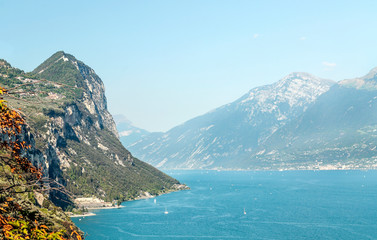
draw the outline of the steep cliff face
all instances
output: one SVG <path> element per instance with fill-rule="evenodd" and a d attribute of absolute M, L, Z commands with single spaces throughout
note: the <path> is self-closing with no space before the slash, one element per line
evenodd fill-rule
<path fill-rule="evenodd" d="M 33 73 L 42 78 L 66 85 L 68 85 L 83 90 L 80 101 L 83 103 L 90 114 L 98 116 L 98 121 L 94 123 L 100 128 L 105 125 L 107 129 L 111 131 L 114 135 L 118 136 L 118 135 L 115 123 L 111 115 L 107 109 L 107 102 L 105 94 L 105 88 L 103 82 L 93 70 L 82 62 L 78 60 L 73 56 L 60 51 L 56 53 L 35 69 Z"/>
<path fill-rule="evenodd" d="M 32 146 L 27 155 L 34 164 L 43 168 L 44 174 L 64 186 L 75 196 L 93 196 L 110 201 L 115 199 L 124 200 L 132 199 L 147 192 L 154 195 L 177 189 L 179 182 L 147 164 L 136 159 L 122 145 L 118 139 L 115 123 L 107 108 L 104 86 L 101 80 L 92 69 L 65 52 L 57 52 L 37 68 L 32 73 L 26 74 L 22 72 L 16 75 L 8 76 L 7 74 L 0 76 L 0 84 L 6 87 L 10 87 L 10 83 L 22 90 L 18 92 L 17 97 L 7 99 L 10 105 L 16 108 L 21 108 L 30 126 L 25 131 L 24 140 Z M 70 199 L 64 194 L 59 191 L 50 191 L 52 201 L 62 207 L 70 205 Z"/>

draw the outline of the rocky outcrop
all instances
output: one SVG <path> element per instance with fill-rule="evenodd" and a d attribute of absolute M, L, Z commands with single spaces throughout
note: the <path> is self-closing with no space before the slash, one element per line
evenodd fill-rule
<path fill-rule="evenodd" d="M 33 71 L 34 76 L 30 79 L 22 72 L 16 77 L 13 83 L 21 88 L 29 87 L 20 97 L 21 101 L 12 98 L 8 99 L 10 105 L 16 108 L 21 108 L 29 124 L 24 130 L 23 138 L 31 147 L 26 154 L 33 164 L 42 168 L 45 176 L 55 181 L 53 187 L 65 186 L 73 196 L 93 196 L 108 201 L 118 200 L 122 201 L 137 198 L 139 191 L 147 191 L 156 195 L 169 191 L 178 181 L 173 179 L 149 165 L 133 157 L 130 152 L 125 149 L 119 141 L 115 123 L 107 108 L 104 84 L 91 68 L 72 56 L 63 52 L 57 52 Z M 68 194 L 58 190 L 50 190 L 51 200 L 59 206 L 66 207 L 72 203 Z M 0 83 L 7 88 L 8 79 L 0 78 Z"/>
<path fill-rule="evenodd" d="M 33 71 L 35 74 L 39 74 L 43 78 L 49 79 L 50 78 L 56 82 L 63 84 L 67 84 L 77 88 L 83 89 L 82 95 L 80 100 L 92 116 L 93 115 L 99 116 L 95 124 L 99 127 L 103 127 L 104 125 L 116 136 L 118 136 L 115 123 L 111 115 L 108 111 L 104 85 L 102 81 L 92 68 L 91 68 L 71 55 L 60 51 L 53 55 Z M 75 81 L 67 81 L 67 76 L 59 78 L 50 75 L 64 71 L 64 69 L 68 65 L 76 71 L 71 74 L 70 78 L 75 79 Z M 60 64 L 61 68 L 56 69 Z M 81 74 L 78 77 L 77 73 Z M 68 114 L 72 114 L 69 111 Z"/>

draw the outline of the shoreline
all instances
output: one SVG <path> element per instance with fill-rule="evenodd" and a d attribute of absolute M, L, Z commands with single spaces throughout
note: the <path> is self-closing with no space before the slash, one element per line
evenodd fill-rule
<path fill-rule="evenodd" d="M 70 218 L 75 217 L 85 217 L 90 216 L 94 216 L 97 214 L 90 212 L 89 212 L 85 214 L 67 214 Z"/>
<path fill-rule="evenodd" d="M 86 209 L 91 210 L 106 209 L 113 209 L 122 208 L 126 206 L 111 206 L 109 207 L 91 207 Z"/>
<path fill-rule="evenodd" d="M 92 212 L 89 211 L 92 210 L 97 210 L 110 209 L 114 209 L 123 208 L 126 206 L 118 206 L 120 207 L 116 206 L 117 207 L 113 206 L 115 207 L 99 207 L 87 208 L 88 212 L 87 213 L 77 214 L 69 214 L 65 213 L 70 217 L 84 217 L 95 216 L 96 214 Z"/>
<path fill-rule="evenodd" d="M 377 166 L 376 168 L 333 168 L 329 167 L 331 168 L 301 168 L 303 169 L 295 168 L 291 168 L 271 169 L 242 169 L 220 168 L 210 169 L 184 169 L 186 168 L 178 169 L 161 169 L 166 173 L 170 171 L 201 171 L 228 172 L 247 172 L 245 171 L 252 172 L 272 172 L 293 171 L 338 171 L 336 170 L 343 171 L 360 171 L 377 170 Z"/>
<path fill-rule="evenodd" d="M 97 205 L 97 206 L 90 207 L 86 207 L 84 203 L 82 207 L 84 207 L 89 211 L 92 210 L 100 210 L 113 209 L 124 208 L 127 206 L 118 205 L 120 206 L 110 206 L 108 205 L 112 203 L 100 201 L 100 199 L 93 197 L 91 198 L 86 198 L 89 201 L 79 201 L 81 200 L 85 198 L 83 198 L 76 198 L 75 201 L 78 202 L 85 203 L 91 205 L 94 203 L 98 204 Z M 158 195 L 154 195 L 146 194 L 139 196 L 131 200 L 127 200 L 123 202 L 128 202 L 140 200 L 156 198 L 156 197 L 167 194 L 184 190 L 189 190 L 190 188 L 184 184 L 180 184 L 177 189 L 168 191 Z M 71 214 L 65 213 L 70 217 L 78 217 L 95 216 L 96 214 L 92 212 L 89 212 L 85 214 Z M 89 199 L 93 199 L 90 202 Z"/>

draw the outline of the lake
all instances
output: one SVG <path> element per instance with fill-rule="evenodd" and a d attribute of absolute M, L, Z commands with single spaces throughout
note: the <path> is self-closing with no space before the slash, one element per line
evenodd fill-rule
<path fill-rule="evenodd" d="M 73 218 L 74 222 L 87 234 L 86 240 L 119 239 L 377 239 L 377 171 L 221 171 L 180 171 L 166 171 L 166 173 L 191 187 L 191 190 L 172 193 L 149 199 L 127 202 L 123 203 L 122 209 L 93 210 L 98 215 L 84 218 Z"/>

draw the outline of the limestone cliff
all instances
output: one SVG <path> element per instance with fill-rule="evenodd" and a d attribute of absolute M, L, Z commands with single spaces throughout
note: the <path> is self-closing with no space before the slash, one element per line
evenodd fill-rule
<path fill-rule="evenodd" d="M 56 53 L 34 70 L 33 72 L 43 78 L 50 79 L 56 83 L 67 84 L 83 90 L 82 94 L 81 101 L 89 112 L 90 114 L 98 116 L 98 121 L 95 123 L 97 128 L 103 125 L 115 135 L 118 136 L 116 126 L 112 116 L 107 109 L 107 102 L 105 94 L 105 88 L 103 82 L 91 68 L 71 55 L 61 51 Z M 77 71 L 70 72 L 65 69 L 71 70 L 74 67 Z M 63 73 L 63 78 L 59 75 Z M 76 75 L 79 73 L 81 77 Z"/>
<path fill-rule="evenodd" d="M 146 193 L 155 195 L 176 189 L 179 182 L 145 163 L 133 157 L 130 152 L 125 149 L 119 141 L 114 120 L 108 111 L 103 83 L 92 69 L 70 55 L 63 52 L 57 52 L 38 67 L 31 73 L 25 73 L 6 64 L 1 65 L 0 85 L 10 88 L 15 87 L 14 92 L 17 96 L 7 99 L 9 104 L 15 108 L 21 108 L 29 123 L 29 129 L 25 129 L 24 140 L 32 146 L 27 154 L 30 160 L 37 166 L 42 167 L 45 175 L 64 186 L 75 196 L 94 196 L 108 201 L 115 200 L 126 200 L 136 198 Z M 69 197 L 59 191 L 51 191 L 50 196 L 53 202 L 60 206 L 65 207 L 71 204 Z M 18 74 L 7 74 L 15 70 Z"/>

